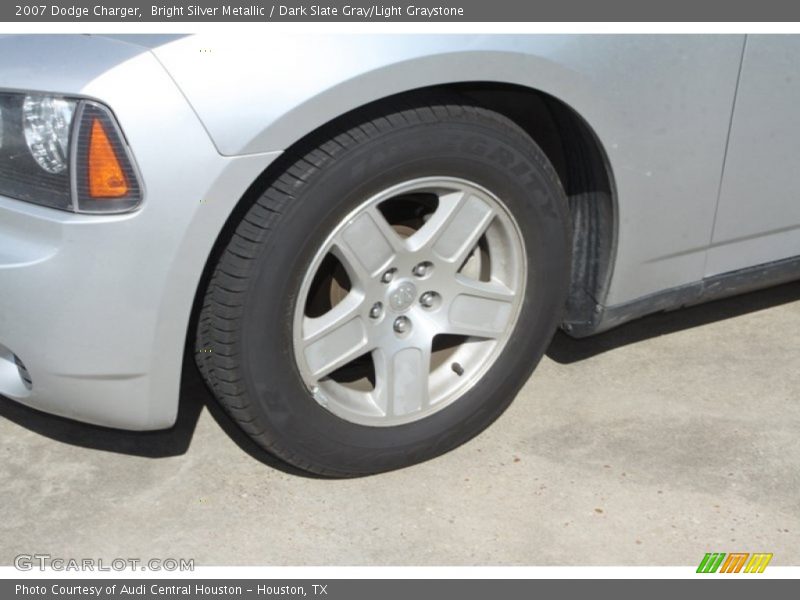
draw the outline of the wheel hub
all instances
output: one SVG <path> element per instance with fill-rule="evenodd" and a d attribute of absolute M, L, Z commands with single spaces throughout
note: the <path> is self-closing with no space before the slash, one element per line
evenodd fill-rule
<path fill-rule="evenodd" d="M 399 313 L 407 311 L 413 304 L 417 297 L 417 287 L 410 281 L 400 281 L 389 291 L 388 302 L 392 310 Z"/>

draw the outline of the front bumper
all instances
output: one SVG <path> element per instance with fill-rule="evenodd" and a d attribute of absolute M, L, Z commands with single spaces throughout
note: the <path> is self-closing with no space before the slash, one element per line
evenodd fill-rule
<path fill-rule="evenodd" d="M 152 263 L 152 258 L 142 254 L 142 243 L 133 243 L 139 236 L 137 214 L 118 217 L 87 218 L 29 205 L 0 196 L 0 351 L 0 394 L 47 412 L 100 424 L 139 430 L 171 426 L 175 414 L 170 404 L 151 397 L 154 374 L 151 367 L 158 303 L 154 288 L 164 276 L 163 267 Z M 14 354 L 25 365 L 32 384 L 28 386 L 13 359 Z M 170 384 L 161 393 L 177 395 L 177 388 Z"/>

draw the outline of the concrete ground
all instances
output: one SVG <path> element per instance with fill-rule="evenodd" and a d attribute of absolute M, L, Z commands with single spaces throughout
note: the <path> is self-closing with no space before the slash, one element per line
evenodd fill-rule
<path fill-rule="evenodd" d="M 459 449 L 430 462 L 393 473 L 343 482 L 308 478 L 275 465 L 231 428 L 209 397 L 194 370 L 187 369 L 179 425 L 167 433 L 135 434 L 105 430 L 48 417 L 0 398 L 0 564 L 10 564 L 17 553 L 44 553 L 64 557 L 194 558 L 197 565 L 473 565 L 696 565 L 707 551 L 773 552 L 773 565 L 800 565 L 800 283 L 682 311 L 650 317 L 597 337 L 576 342 L 558 334 L 546 358 L 507 413 L 485 433 Z"/>

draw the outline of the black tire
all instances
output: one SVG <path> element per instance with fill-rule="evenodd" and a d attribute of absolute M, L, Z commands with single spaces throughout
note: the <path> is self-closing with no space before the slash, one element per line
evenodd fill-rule
<path fill-rule="evenodd" d="M 534 370 L 561 319 L 568 289 L 571 246 L 567 202 L 560 182 L 543 152 L 517 125 L 495 112 L 448 97 L 424 102 L 385 104 L 379 109 L 362 111 L 326 134 L 312 150 L 294 158 L 245 213 L 220 256 L 209 284 L 199 321 L 196 356 L 201 371 L 215 396 L 240 427 L 266 450 L 298 468 L 328 476 L 357 476 L 399 468 L 438 456 L 477 435 L 502 413 Z M 528 266 L 526 291 L 517 325 L 502 353 L 483 378 L 454 403 L 422 420 L 391 427 L 367 427 L 339 418 L 315 402 L 302 382 L 292 352 L 292 316 L 302 277 L 316 249 L 314 241 L 323 238 L 360 201 L 400 180 L 426 176 L 464 177 L 490 190 L 503 200 L 515 218 L 523 235 Z"/>

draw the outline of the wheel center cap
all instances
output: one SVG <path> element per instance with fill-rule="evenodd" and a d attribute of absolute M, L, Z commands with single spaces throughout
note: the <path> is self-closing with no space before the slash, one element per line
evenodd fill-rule
<path fill-rule="evenodd" d="M 417 290 L 415 285 L 409 281 L 402 281 L 392 288 L 389 294 L 388 301 L 389 305 L 394 312 L 404 312 L 412 305 L 417 295 Z"/>

